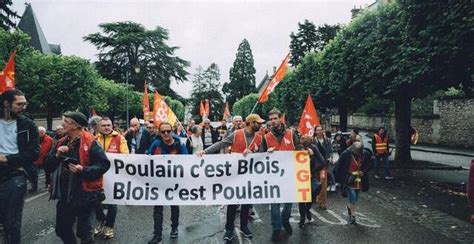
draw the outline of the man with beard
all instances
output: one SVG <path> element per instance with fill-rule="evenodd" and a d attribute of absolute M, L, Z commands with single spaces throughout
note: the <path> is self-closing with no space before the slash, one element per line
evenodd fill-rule
<path fill-rule="evenodd" d="M 198 155 L 217 153 L 222 149 L 231 146 L 231 153 L 241 153 L 246 156 L 249 153 L 258 152 L 262 142 L 262 136 L 259 132 L 261 126 L 265 121 L 257 114 L 250 114 L 245 121 L 246 125 L 245 129 L 238 129 L 221 141 L 214 144 L 203 151 L 199 152 Z M 227 241 L 232 241 L 234 236 L 233 229 L 234 231 L 234 226 L 235 216 L 238 205 L 228 205 L 227 212 L 224 240 Z M 250 206 L 249 204 L 241 205 L 240 218 L 240 227 L 241 231 L 245 237 L 250 238 L 252 237 L 252 233 L 247 226 Z"/>
<path fill-rule="evenodd" d="M 264 139 L 260 148 L 260 152 L 286 151 L 290 151 L 302 149 L 300 145 L 299 140 L 294 130 L 286 127 L 281 121 L 281 112 L 274 108 L 269 112 L 268 117 L 271 127 L 268 133 L 264 135 Z M 289 221 L 291 211 L 292 203 L 283 203 L 283 211 L 280 211 L 280 203 L 271 204 L 271 220 L 273 231 L 271 239 L 274 241 L 280 241 L 280 234 L 282 226 L 283 226 L 287 234 L 292 235 L 293 231 Z"/>
<path fill-rule="evenodd" d="M 26 109 L 27 103 L 24 93 L 16 89 L 6 91 L 2 95 L 2 105 L 0 123 L 0 224 L 3 224 L 5 235 L 5 243 L 20 243 L 21 235 L 22 215 L 27 185 L 27 179 L 25 171 L 34 167 L 33 163 L 37 158 L 39 154 L 39 138 L 37 128 L 33 121 L 21 113 Z"/>

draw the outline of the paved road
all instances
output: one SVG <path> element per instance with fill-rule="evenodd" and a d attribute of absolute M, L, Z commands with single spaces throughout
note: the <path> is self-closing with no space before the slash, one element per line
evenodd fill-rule
<path fill-rule="evenodd" d="M 292 222 L 294 232 L 291 237 L 286 236 L 282 243 L 435 243 L 474 243 L 474 228 L 466 222 L 446 214 L 430 206 L 424 207 L 413 199 L 403 199 L 388 187 L 381 183 L 373 182 L 374 186 L 370 192 L 362 195 L 360 201 L 358 218 L 359 224 L 355 226 L 347 224 L 345 210 L 346 199 L 337 194 L 331 195 L 329 199 L 329 209 L 325 211 L 313 208 L 312 213 L 316 221 L 302 229 L 297 226 L 298 215 L 297 204 L 293 205 Z M 218 206 L 189 206 L 181 208 L 181 214 L 179 232 L 179 238 L 175 240 L 169 239 L 169 208 L 165 208 L 165 220 L 164 243 L 223 243 L 225 208 Z M 23 243 L 61 243 L 54 233 L 55 203 L 48 201 L 48 195 L 43 191 L 32 195 L 28 195 L 23 218 Z M 100 241 L 100 243 L 146 243 L 151 237 L 153 223 L 152 218 L 152 207 L 119 206 L 118 216 L 116 226 L 116 237 L 109 241 Z M 238 235 L 234 243 L 270 243 L 271 228 L 268 205 L 255 205 L 258 217 L 250 226 L 254 233 L 254 238 L 250 240 Z"/>

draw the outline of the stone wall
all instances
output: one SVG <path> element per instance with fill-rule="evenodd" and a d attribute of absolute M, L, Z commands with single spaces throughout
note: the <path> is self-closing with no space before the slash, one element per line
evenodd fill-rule
<path fill-rule="evenodd" d="M 428 117 L 412 117 L 411 122 L 412 126 L 419 132 L 419 143 L 426 144 L 433 144 L 457 147 L 470 148 L 474 148 L 474 140 L 472 139 L 474 132 L 474 99 L 452 99 L 450 100 L 442 100 L 434 102 L 433 115 Z M 369 131 L 374 131 L 380 126 L 385 126 L 389 131 L 391 137 L 395 139 L 395 118 L 392 116 L 378 116 L 356 115 L 351 115 L 348 119 L 348 128 L 357 128 Z M 330 124 L 334 126 L 339 124 L 339 115 L 332 115 L 330 119 Z"/>
<path fill-rule="evenodd" d="M 440 121 L 440 134 L 439 143 L 456 146 L 470 147 L 474 147 L 474 99 L 454 99 L 450 100 L 442 100 L 438 101 Z"/>

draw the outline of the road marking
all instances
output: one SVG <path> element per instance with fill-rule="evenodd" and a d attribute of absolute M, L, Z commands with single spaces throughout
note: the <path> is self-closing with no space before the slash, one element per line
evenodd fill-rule
<path fill-rule="evenodd" d="M 254 222 L 259 223 L 263 223 L 263 221 L 260 217 L 256 209 L 257 208 L 252 207 L 254 213 L 255 219 L 251 220 Z"/>
<path fill-rule="evenodd" d="M 327 219 L 313 209 L 310 209 L 310 212 L 319 219 L 324 222 L 329 224 L 336 225 L 346 225 L 347 223 L 347 221 L 331 210 L 329 209 L 325 210 L 331 215 L 335 217 L 340 222 L 334 222 Z"/>
<path fill-rule="evenodd" d="M 43 196 L 47 194 L 49 194 L 49 192 L 47 191 L 44 192 L 39 194 L 32 197 L 26 199 L 25 202 L 30 202 Z"/>
<path fill-rule="evenodd" d="M 42 231 L 34 236 L 38 237 L 46 236 L 54 232 L 55 231 L 55 227 L 51 225 L 49 226 L 45 229 L 41 230 Z"/>
<path fill-rule="evenodd" d="M 236 236 L 239 244 L 242 244 L 242 237 L 240 231 L 236 226 L 234 229 L 234 231 Z"/>
<path fill-rule="evenodd" d="M 374 220 L 369 219 L 366 215 L 362 213 L 356 212 L 356 216 L 357 224 L 360 225 L 365 226 L 371 228 L 380 228 L 381 226 L 375 223 L 377 222 Z M 346 212 L 344 212 L 343 215 L 348 216 Z M 365 221 L 369 222 L 370 223 L 365 223 Z"/>

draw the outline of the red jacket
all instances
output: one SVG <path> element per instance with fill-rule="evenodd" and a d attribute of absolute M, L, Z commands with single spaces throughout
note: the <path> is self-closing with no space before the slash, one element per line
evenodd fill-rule
<path fill-rule="evenodd" d="M 40 148 L 39 155 L 38 159 L 33 163 L 38 166 L 42 166 L 45 158 L 51 149 L 53 144 L 53 138 L 45 134 L 43 138 L 41 139 L 40 140 Z"/>

